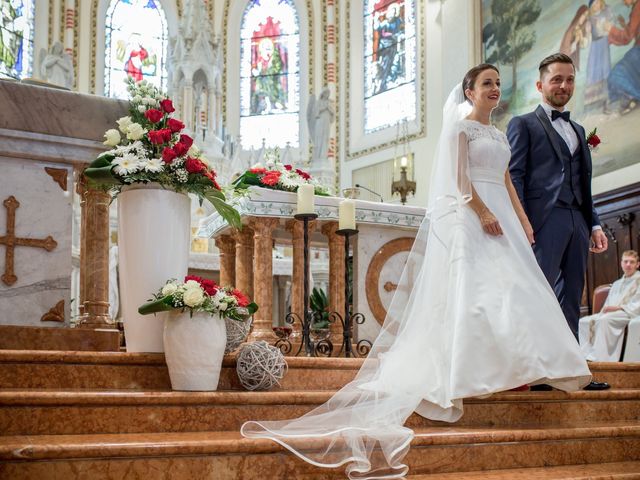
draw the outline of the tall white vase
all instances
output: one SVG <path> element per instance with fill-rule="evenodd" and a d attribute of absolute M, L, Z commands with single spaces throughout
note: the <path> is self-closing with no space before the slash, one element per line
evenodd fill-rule
<path fill-rule="evenodd" d="M 122 317 L 123 317 L 127 352 L 163 352 L 163 325 L 166 313 L 145 316 L 138 314 L 138 307 L 150 299 L 152 295 L 165 284 L 166 280 L 174 278 L 182 281 L 187 272 L 190 246 L 190 200 L 188 195 L 164 189 L 156 184 L 135 184 L 124 188 L 118 198 L 119 279 Z"/>
<path fill-rule="evenodd" d="M 165 357 L 173 390 L 201 391 L 213 391 L 217 389 L 226 343 L 226 325 L 223 319 L 201 312 L 195 313 L 191 317 L 189 312 L 181 312 L 176 309 L 168 313 L 165 321 L 164 332 Z"/>

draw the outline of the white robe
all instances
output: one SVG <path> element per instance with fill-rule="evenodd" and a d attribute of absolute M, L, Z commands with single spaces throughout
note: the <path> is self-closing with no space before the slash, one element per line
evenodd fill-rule
<path fill-rule="evenodd" d="M 613 283 L 602 310 L 608 306 L 621 306 L 622 310 L 606 313 L 599 313 L 581 318 L 579 324 L 579 342 L 586 359 L 592 361 L 609 362 L 616 362 L 620 360 L 624 331 L 632 318 L 640 315 L 640 272 L 635 272 L 631 277 L 623 277 Z"/>

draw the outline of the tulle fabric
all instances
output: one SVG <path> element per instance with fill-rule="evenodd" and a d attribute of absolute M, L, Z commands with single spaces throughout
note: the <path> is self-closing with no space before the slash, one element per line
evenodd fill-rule
<path fill-rule="evenodd" d="M 461 142 L 460 120 L 468 115 L 470 107 L 463 99 L 461 86 L 457 86 L 449 96 L 443 111 L 443 129 L 436 152 L 427 213 L 418 233 L 381 330 L 355 379 L 340 390 L 327 402 L 300 418 L 282 421 L 249 421 L 242 426 L 241 433 L 247 437 L 272 439 L 308 462 L 321 467 L 336 467 L 346 464 L 349 479 L 403 478 L 409 470 L 403 461 L 415 433 L 403 424 L 414 411 L 433 420 L 456 422 L 463 413 L 463 398 L 495 392 L 528 383 L 550 383 L 567 390 L 576 389 L 590 380 L 589 371 L 551 290 L 539 269 L 510 203 L 500 172 L 492 181 L 475 183 L 474 172 L 470 167 L 466 140 Z M 509 232 L 503 237 L 516 239 L 477 252 L 475 246 L 483 236 L 479 221 L 465 204 L 471 199 L 472 181 L 480 197 L 491 196 Z M 530 325 L 509 345 L 523 307 L 516 305 L 519 298 L 534 298 L 541 295 L 546 306 L 541 312 L 550 318 L 537 339 L 529 336 Z M 550 347 L 562 351 L 540 357 L 535 352 L 547 334 L 555 337 Z M 510 282 L 510 275 L 517 276 L 510 259 L 534 272 L 521 281 Z M 464 327 L 477 318 L 480 325 L 467 331 Z M 518 256 L 512 256 L 513 242 L 518 243 Z M 492 282 L 491 275 L 503 278 L 503 282 Z M 536 283 L 531 291 L 527 282 Z M 484 301 L 490 303 L 484 312 Z"/>

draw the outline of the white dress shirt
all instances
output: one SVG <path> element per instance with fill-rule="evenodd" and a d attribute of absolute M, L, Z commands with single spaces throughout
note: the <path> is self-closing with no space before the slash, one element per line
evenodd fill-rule
<path fill-rule="evenodd" d="M 567 145 L 571 153 L 573 155 L 579 146 L 579 143 L 577 134 L 569 122 L 561 118 L 557 118 L 556 121 L 552 120 L 552 111 L 555 109 L 546 103 L 542 103 L 541 105 L 555 130 L 563 139 Z"/>

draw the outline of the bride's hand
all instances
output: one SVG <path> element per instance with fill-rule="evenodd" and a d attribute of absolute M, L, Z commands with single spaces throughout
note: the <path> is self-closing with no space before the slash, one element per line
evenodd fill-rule
<path fill-rule="evenodd" d="M 483 230 L 487 233 L 494 236 L 499 236 L 503 234 L 503 232 L 498 220 L 497 219 L 490 210 L 485 208 L 479 215 L 480 220 Z"/>
<path fill-rule="evenodd" d="M 534 233 L 533 229 L 529 221 L 525 221 L 527 222 L 523 222 L 523 228 L 526 236 L 528 240 L 531 245 L 535 244 L 535 240 Z"/>

